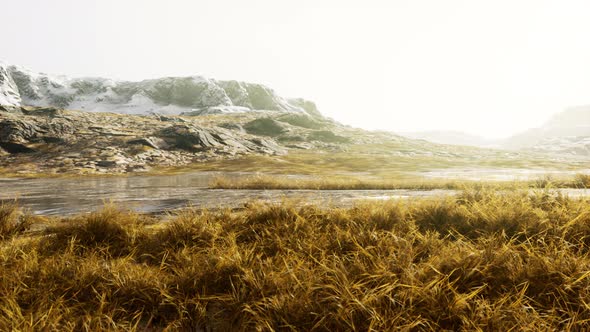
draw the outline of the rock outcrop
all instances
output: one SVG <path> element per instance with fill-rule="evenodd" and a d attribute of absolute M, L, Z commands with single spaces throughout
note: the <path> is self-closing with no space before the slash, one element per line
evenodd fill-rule
<path fill-rule="evenodd" d="M 301 108 L 305 110 L 307 114 L 311 115 L 311 116 L 319 118 L 322 118 L 322 116 L 314 102 L 306 100 L 302 98 L 293 98 L 288 100 L 290 104 Z"/>
<path fill-rule="evenodd" d="M 17 85 L 12 78 L 7 66 L 0 64 L 0 105 L 7 106 L 20 106 L 22 102 Z"/>
<path fill-rule="evenodd" d="M 181 77 L 169 77 L 146 80 L 138 82 L 118 81 L 102 78 L 70 78 L 33 72 L 23 68 L 0 63 L 0 105 L 9 106 L 23 106 L 54 107 L 99 112 L 104 111 L 129 114 L 172 114 L 199 115 L 240 112 L 259 110 L 301 113 L 319 116 L 317 109 L 313 103 L 298 99 L 286 99 L 280 96 L 273 90 L 263 85 L 236 81 L 220 81 L 199 76 Z"/>
<path fill-rule="evenodd" d="M 53 108 L 19 108 L 17 112 L 0 111 L 0 152 L 3 156 L 0 160 L 0 167 L 15 167 L 20 164 L 35 165 L 35 171 L 50 173 L 55 172 L 82 173 L 119 173 L 146 170 L 154 166 L 179 166 L 211 159 L 236 157 L 248 154 L 260 154 L 277 155 L 286 153 L 286 149 L 271 139 L 248 134 L 238 125 L 236 130 L 227 129 L 213 124 L 201 123 L 198 118 L 126 115 L 107 113 L 93 113 L 78 111 L 65 111 Z"/>
<path fill-rule="evenodd" d="M 272 136 L 277 136 L 287 132 L 286 127 L 280 122 L 270 118 L 264 117 L 253 120 L 249 122 L 244 125 L 245 130 L 249 133 L 257 135 Z"/>

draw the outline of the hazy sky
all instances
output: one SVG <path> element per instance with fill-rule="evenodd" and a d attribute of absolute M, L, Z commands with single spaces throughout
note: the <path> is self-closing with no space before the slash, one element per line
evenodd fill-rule
<path fill-rule="evenodd" d="M 133 80 L 163 76 L 201 74 L 212 78 L 241 80 L 264 83 L 286 96 L 302 97 L 316 101 L 322 112 L 344 123 L 366 128 L 405 131 L 441 129 L 458 130 L 491 137 L 501 137 L 542 123 L 551 115 L 567 106 L 590 103 L 590 1 L 496 0 L 388 0 L 339 1 L 323 0 L 100 0 L 0 0 L 2 36 L 0 40 L 0 59 L 38 71 L 76 76 L 102 76 Z"/>

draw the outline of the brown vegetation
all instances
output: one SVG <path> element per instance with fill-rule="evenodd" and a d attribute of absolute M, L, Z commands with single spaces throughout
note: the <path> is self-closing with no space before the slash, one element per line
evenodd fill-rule
<path fill-rule="evenodd" d="M 543 177 L 535 180 L 493 181 L 460 180 L 448 179 L 407 178 L 392 180 L 379 180 L 354 177 L 338 177 L 332 176 L 310 177 L 289 177 L 278 175 L 257 174 L 250 176 L 238 177 L 216 176 L 209 185 L 209 189 L 237 189 L 298 190 L 308 189 L 315 190 L 391 190 L 400 189 L 421 190 L 444 189 L 450 190 L 481 189 L 507 190 L 531 188 L 535 189 L 556 188 L 573 188 L 582 189 L 590 187 L 590 175 L 578 174 L 571 178 L 559 178 Z"/>
<path fill-rule="evenodd" d="M 355 331 L 410 330 L 586 330 L 590 327 L 590 201 L 576 200 L 546 192 L 511 191 L 502 194 L 492 191 L 471 190 L 454 197 L 434 199 L 361 203 L 348 209 L 299 206 L 286 202 L 271 204 L 251 203 L 241 211 L 222 210 L 214 212 L 187 209 L 166 217 L 164 222 L 109 206 L 97 213 L 55 221 L 41 234 L 9 231 L 0 243 L 0 330 L 53 330 L 68 331 L 125 330 L 232 330 L 263 331 L 284 330 Z M 2 206 L 0 225 L 11 224 L 18 210 L 13 207 Z"/>
<path fill-rule="evenodd" d="M 23 233 L 28 229 L 32 221 L 32 217 L 26 214 L 22 214 L 17 205 L 16 201 L 12 202 L 8 202 L 0 201 L 0 240 L 4 240 Z"/>

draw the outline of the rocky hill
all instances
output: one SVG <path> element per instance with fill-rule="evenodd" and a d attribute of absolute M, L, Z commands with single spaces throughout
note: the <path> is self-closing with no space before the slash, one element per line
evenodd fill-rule
<path fill-rule="evenodd" d="M 281 155 L 292 149 L 337 150 L 353 140 L 340 133 L 348 129 L 330 120 L 287 111 L 234 113 L 197 116 L 136 115 L 66 110 L 50 107 L 32 107 L 0 106 L 0 168 L 9 169 L 15 173 L 122 173 L 148 170 L 153 167 L 181 166 L 196 162 L 218 159 L 230 159 L 252 154 Z"/>
<path fill-rule="evenodd" d="M 569 108 L 562 112 L 555 115 L 542 126 L 538 128 L 534 128 L 513 136 L 501 142 L 501 147 L 508 149 L 528 150 L 538 152 L 560 154 L 581 155 L 590 156 L 590 106 L 579 106 Z"/>
<path fill-rule="evenodd" d="M 199 76 L 158 78 L 138 82 L 120 81 L 103 78 L 71 78 L 34 72 L 24 68 L 0 63 L 0 105 L 17 107 L 22 106 L 53 107 L 99 112 L 112 112 L 130 114 L 177 114 L 186 113 L 194 115 L 222 113 L 245 112 L 256 110 L 279 111 L 310 114 L 315 116 L 320 115 L 312 102 L 300 99 L 287 99 L 277 95 L 275 91 L 263 85 L 236 81 L 220 81 Z"/>
<path fill-rule="evenodd" d="M 407 132 L 398 133 L 405 137 L 416 139 L 422 139 L 427 141 L 441 144 L 460 145 L 482 147 L 495 147 L 495 143 L 494 140 L 488 139 L 478 136 L 458 131 L 448 131 L 440 130 L 436 131 Z"/>
<path fill-rule="evenodd" d="M 480 137 L 452 131 L 433 131 L 400 133 L 404 136 L 415 139 L 422 139 L 432 142 L 441 144 L 460 145 L 502 149 L 555 155 L 583 157 L 590 157 L 590 106 L 579 106 L 569 108 L 562 112 L 556 114 L 540 127 L 527 130 L 505 139 L 488 140 Z"/>
<path fill-rule="evenodd" d="M 254 154 L 281 156 L 270 159 L 281 160 L 284 154 L 306 156 L 313 154 L 316 158 L 330 162 L 325 156 L 344 152 L 340 156 L 350 157 L 347 153 L 364 156 L 367 167 L 374 167 L 374 157 L 389 156 L 388 163 L 396 164 L 401 157 L 422 165 L 429 162 L 436 165 L 477 160 L 504 160 L 511 163 L 524 157 L 533 160 L 544 160 L 545 155 L 523 155 L 518 151 L 511 152 L 462 146 L 442 145 L 404 137 L 388 132 L 373 132 L 342 125 L 321 115 L 313 102 L 302 99 L 285 99 L 264 85 L 232 81 L 220 81 L 198 77 L 172 77 L 132 82 L 116 81 L 99 78 L 70 78 L 37 73 L 15 66 L 0 65 L 0 174 L 57 173 L 89 174 L 98 173 L 121 173 L 145 171 L 155 167 L 181 166 L 204 161 L 232 159 Z M 578 155 L 590 155 L 590 139 L 564 140 L 562 136 L 550 143 L 554 147 L 560 144 L 568 148 L 555 150 L 541 149 L 542 139 L 521 148 L 537 152 L 572 153 L 574 144 Z M 558 117 L 553 127 L 564 128 L 566 133 L 572 133 L 571 126 L 578 126 L 583 134 L 586 129 L 575 115 Z"/>
<path fill-rule="evenodd" d="M 184 77 L 170 77 L 133 82 L 96 78 L 70 78 L 33 72 L 20 67 L 0 64 L 0 167 L 3 173 L 72 173 L 76 174 L 97 173 L 122 173 L 144 171 L 154 167 L 181 166 L 196 162 L 217 159 L 230 159 L 252 154 L 281 155 L 292 149 L 334 151 L 353 141 L 353 130 L 322 116 L 313 102 L 302 99 L 285 99 L 264 85 L 234 81 L 219 81 L 198 76 Z"/>

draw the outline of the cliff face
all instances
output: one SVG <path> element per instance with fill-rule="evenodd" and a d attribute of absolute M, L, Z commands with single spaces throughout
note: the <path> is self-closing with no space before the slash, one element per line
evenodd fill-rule
<path fill-rule="evenodd" d="M 280 96 L 272 89 L 263 85 L 236 81 L 220 81 L 199 76 L 158 78 L 137 82 L 119 81 L 103 78 L 71 78 L 38 73 L 19 67 L 0 63 L 0 106 L 23 106 L 56 107 L 68 109 L 76 109 L 95 112 L 104 111 L 131 114 L 148 114 L 152 113 L 167 114 L 193 113 L 195 115 L 204 114 L 246 112 L 253 110 L 261 110 L 306 113 L 315 116 L 319 115 L 313 103 L 297 99 L 289 100 Z"/>

